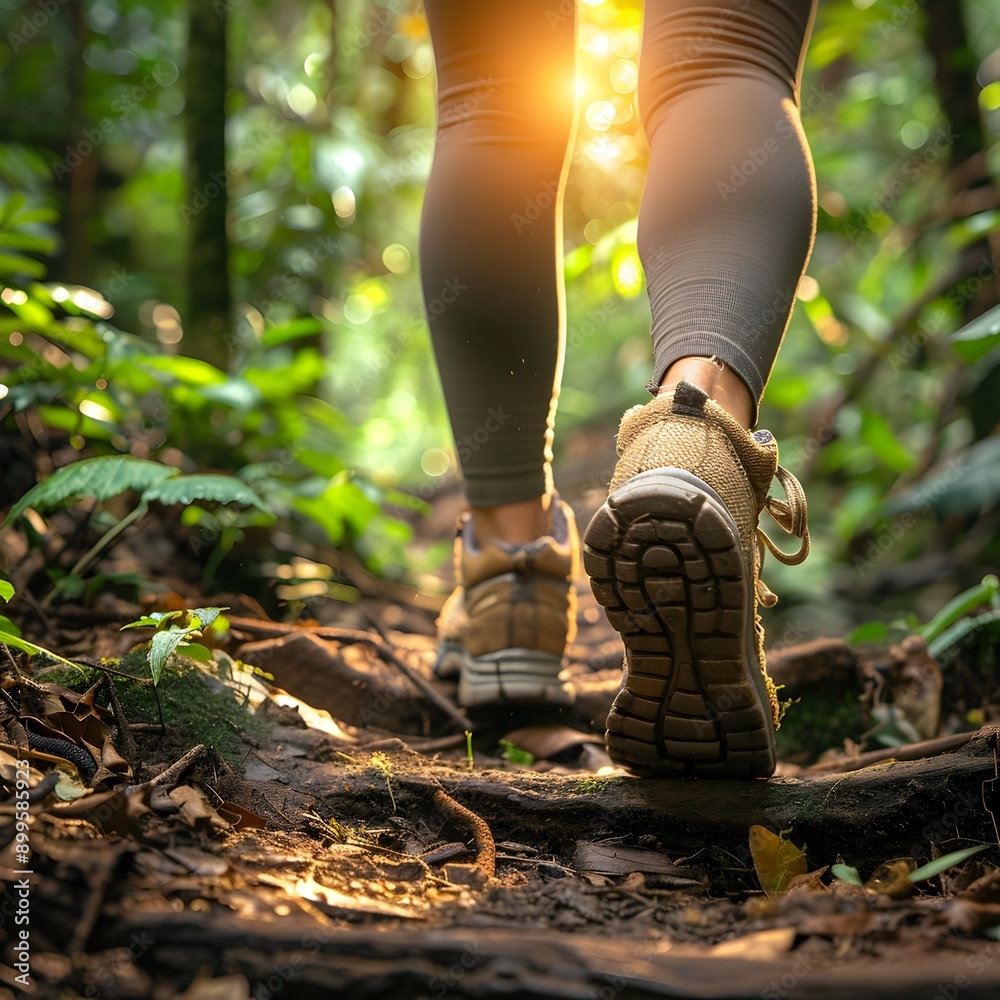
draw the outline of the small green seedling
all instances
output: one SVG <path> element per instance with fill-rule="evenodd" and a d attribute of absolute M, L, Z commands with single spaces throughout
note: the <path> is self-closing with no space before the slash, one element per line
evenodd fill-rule
<path fill-rule="evenodd" d="M 391 778 L 393 770 L 392 762 L 384 752 L 377 751 L 372 753 L 369 759 L 369 763 L 377 769 L 385 779 L 388 793 L 393 807 L 395 813 L 397 809 L 391 784 Z"/>
<path fill-rule="evenodd" d="M 534 755 L 529 752 L 518 747 L 508 740 L 501 739 L 498 744 L 501 748 L 501 758 L 511 763 L 526 766 L 531 766 L 535 761 Z"/>
<path fill-rule="evenodd" d="M 148 646 L 148 661 L 154 686 L 158 683 L 167 660 L 172 653 L 179 650 L 196 659 L 204 661 L 211 659 L 211 651 L 202 644 L 192 640 L 200 638 L 206 629 L 212 626 L 227 607 L 212 607 L 161 613 L 155 613 L 123 626 L 122 630 L 134 628 L 151 627 L 156 629 Z"/>
<path fill-rule="evenodd" d="M 911 883 L 916 883 L 933 877 L 966 860 L 993 845 L 987 844 L 981 844 L 946 854 L 910 872 L 908 878 Z M 862 886 L 864 884 L 856 868 L 841 863 L 831 866 L 831 874 L 839 880 L 852 885 Z"/>

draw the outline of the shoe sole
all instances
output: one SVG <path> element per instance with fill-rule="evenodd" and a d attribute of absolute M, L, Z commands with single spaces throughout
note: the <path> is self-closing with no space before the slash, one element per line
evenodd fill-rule
<path fill-rule="evenodd" d="M 735 521 L 716 492 L 692 473 L 677 468 L 659 468 L 639 474 L 613 493 L 593 518 L 584 536 L 584 562 L 596 597 L 627 648 L 624 680 L 607 719 L 606 743 L 611 759 L 638 774 L 750 779 L 770 777 L 775 767 L 774 731 L 769 697 L 757 651 L 753 617 L 752 571 L 748 571 Z"/>
<path fill-rule="evenodd" d="M 462 650 L 458 694 L 458 703 L 467 709 L 491 705 L 536 705 L 569 706 L 575 703 L 575 691 L 571 684 L 560 677 L 562 662 L 560 657 L 528 649 L 512 648 L 474 658 L 470 657 Z"/>

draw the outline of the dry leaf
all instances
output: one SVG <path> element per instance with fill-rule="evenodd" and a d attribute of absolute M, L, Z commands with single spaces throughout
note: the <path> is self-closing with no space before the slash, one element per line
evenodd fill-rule
<path fill-rule="evenodd" d="M 915 888 L 909 877 L 910 873 L 916 869 L 916 863 L 911 859 L 898 859 L 887 862 L 878 867 L 865 883 L 865 890 L 884 894 L 894 899 L 905 899 L 913 895 Z"/>
<path fill-rule="evenodd" d="M 782 958 L 791 948 L 796 935 L 795 929 L 790 927 L 780 927 L 753 933 L 719 943 L 710 949 L 709 954 L 716 957 L 739 958 L 760 961 L 776 961 Z"/>
<path fill-rule="evenodd" d="M 768 897 L 788 891 L 790 881 L 795 877 L 807 874 L 808 866 L 804 852 L 783 836 L 786 831 L 776 834 L 760 825 L 755 825 L 750 828 L 749 844 L 759 882 Z"/>
<path fill-rule="evenodd" d="M 604 744 L 603 738 L 589 733 L 584 733 L 566 726 L 554 725 L 527 727 L 513 731 L 505 735 L 502 740 L 508 741 L 518 749 L 526 751 L 539 760 L 552 758 L 570 749 L 586 744 Z"/>
<path fill-rule="evenodd" d="M 221 804 L 217 809 L 218 814 L 236 830 L 250 828 L 265 829 L 267 825 L 267 820 L 252 812 L 234 803 L 228 801 Z"/>
<path fill-rule="evenodd" d="M 188 785 L 181 785 L 169 792 L 169 798 L 179 806 L 179 817 L 193 827 L 204 825 L 218 831 L 229 830 L 229 824 L 221 818 L 203 793 Z"/>
<path fill-rule="evenodd" d="M 572 864 L 573 869 L 608 875 L 622 875 L 638 872 L 677 875 L 690 877 L 690 872 L 670 862 L 668 858 L 661 853 L 644 848 L 580 841 L 577 845 Z M 693 885 L 698 880 L 691 879 Z"/>

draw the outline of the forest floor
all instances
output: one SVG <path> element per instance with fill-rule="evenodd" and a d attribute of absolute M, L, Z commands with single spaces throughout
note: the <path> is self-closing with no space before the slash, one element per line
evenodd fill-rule
<path fill-rule="evenodd" d="M 5 867 L 30 870 L 24 894 L 12 879 L 0 909 L 0 996 L 220 999 L 330 997 L 829 997 L 986 998 L 1000 990 L 1000 857 L 995 846 L 914 884 L 910 870 L 949 851 L 997 841 L 999 727 L 990 724 L 996 680 L 957 660 L 945 679 L 919 642 L 860 652 L 833 638 L 773 650 L 772 671 L 790 700 L 776 777 L 755 782 L 638 779 L 611 767 L 600 732 L 620 671 L 621 647 L 581 581 L 580 633 L 570 655 L 580 699 L 562 714 L 495 712 L 468 718 L 456 707 L 454 685 L 434 677 L 434 606 L 392 585 L 351 605 L 325 601 L 321 620 L 274 621 L 251 599 L 234 595 L 204 599 L 179 583 L 142 609 L 109 596 L 87 608 L 17 598 L 21 627 L 78 667 L 10 654 L 1 664 L 0 841 Z M 153 691 L 142 651 L 129 650 L 149 634 L 120 630 L 143 611 L 199 605 L 226 604 L 229 623 L 209 664 L 177 656 Z M 17 851 L 17 760 L 30 759 L 29 864 Z M 891 701 L 916 745 L 881 749 L 871 738 Z M 860 871 L 865 887 L 836 878 L 831 867 L 844 862 Z M 154 549 L 132 543 L 149 572 Z M 14 949 L 25 914 L 28 951 Z"/>

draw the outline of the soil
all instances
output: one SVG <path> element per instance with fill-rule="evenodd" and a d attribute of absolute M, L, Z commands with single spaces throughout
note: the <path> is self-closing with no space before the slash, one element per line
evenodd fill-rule
<path fill-rule="evenodd" d="M 234 595 L 201 600 L 230 608 L 209 664 L 176 656 L 153 691 L 141 642 L 151 634 L 119 630 L 142 610 L 124 600 L 104 599 L 94 607 L 20 605 L 19 623 L 78 668 L 11 653 L 1 665 L 0 851 L 11 874 L 0 911 L 0 995 L 211 1000 L 281 997 L 756 997 L 995 997 L 1000 986 L 1000 855 L 997 850 L 998 772 L 995 686 L 966 666 L 946 682 L 918 640 L 889 649 L 854 650 L 836 638 L 776 649 L 769 660 L 789 700 L 777 776 L 758 782 L 638 779 L 613 768 L 603 749 L 602 721 L 618 683 L 621 648 L 583 587 L 572 668 L 581 696 L 572 710 L 465 714 L 456 707 L 454 684 L 434 677 L 433 603 L 407 600 L 402 587 L 297 623 L 273 621 L 253 600 Z M 18 853 L 18 760 L 29 759 L 28 865 Z M 949 852 L 982 844 L 993 845 L 923 880 L 911 881 L 911 870 Z M 910 745 L 887 747 L 871 734 L 884 730 L 887 705 Z M 167 610 L 199 603 L 190 586 L 146 605 Z M 839 865 L 856 869 L 866 886 L 850 884 Z M 83 748 L 88 767 L 59 756 Z M 24 926 L 30 951 L 14 949 Z"/>

